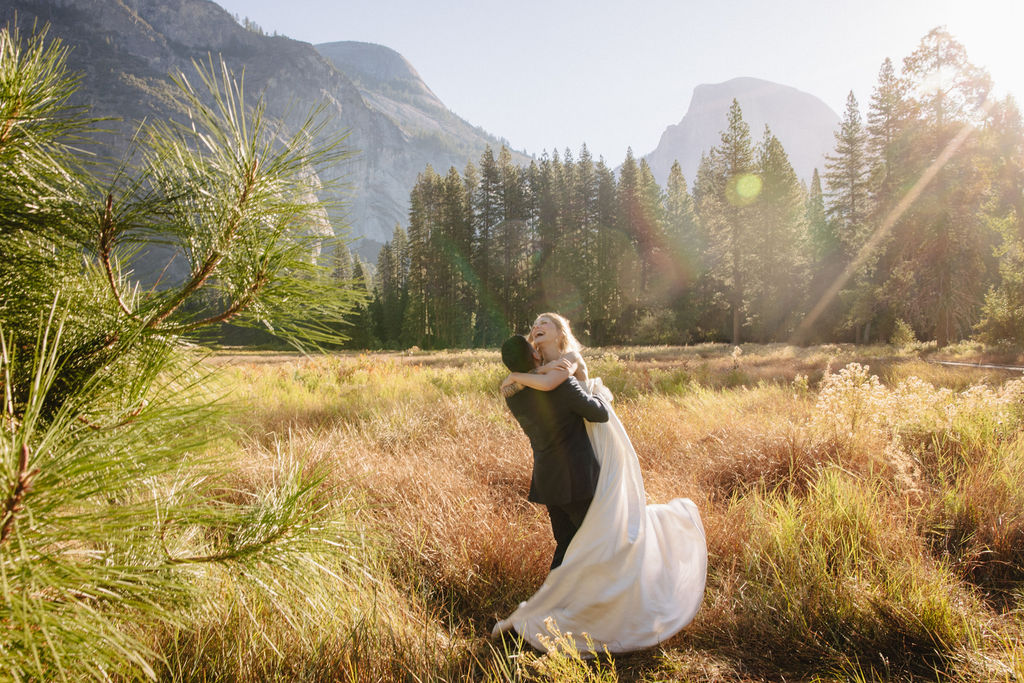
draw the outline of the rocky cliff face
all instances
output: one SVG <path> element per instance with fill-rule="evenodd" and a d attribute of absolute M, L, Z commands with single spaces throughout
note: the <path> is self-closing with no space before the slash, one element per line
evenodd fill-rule
<path fill-rule="evenodd" d="M 679 124 L 669 126 L 663 134 L 656 149 L 645 156 L 659 182 L 664 184 L 673 162 L 678 159 L 687 182 L 692 183 L 702 154 L 720 144 L 721 132 L 727 127 L 727 113 L 734 98 L 738 101 L 754 142 L 760 142 L 766 123 L 783 145 L 798 176 L 808 182 L 816 166 L 822 173 L 825 155 L 833 152 L 835 132 L 840 118 L 826 104 L 816 97 L 787 86 L 752 78 L 736 78 L 723 83 L 701 85 L 695 88 L 688 110 Z"/>
<path fill-rule="evenodd" d="M 236 74 L 244 73 L 246 93 L 265 95 L 270 115 L 297 123 L 312 107 L 324 103 L 328 120 L 325 135 L 349 134 L 344 144 L 358 154 L 327 174 L 343 180 L 345 215 L 330 217 L 335 227 L 347 222 L 353 235 L 365 238 L 355 248 L 372 259 L 379 245 L 391 237 L 395 224 L 406 224 L 409 193 L 419 172 L 429 163 L 443 173 L 453 164 L 461 170 L 467 161 L 478 159 L 486 144 L 498 147 L 501 142 L 466 123 L 447 110 L 402 57 L 389 49 L 363 43 L 338 43 L 322 46 L 324 55 L 309 44 L 282 37 L 260 35 L 242 28 L 228 13 L 210 0 L 0 0 L 0 23 L 5 24 L 16 18 L 24 34 L 32 30 L 33 23 L 50 24 L 50 35 L 70 45 L 69 66 L 83 75 L 79 97 L 97 115 L 121 118 L 109 142 L 114 149 L 122 148 L 141 119 L 174 117 L 169 73 L 195 74 L 192 62 L 221 55 Z"/>
<path fill-rule="evenodd" d="M 423 81 L 410 63 L 397 52 L 384 46 L 356 41 L 342 41 L 317 45 L 316 50 L 338 69 L 352 80 L 369 108 L 382 114 L 399 129 L 407 142 L 409 153 L 420 160 L 417 173 L 429 163 L 443 175 L 451 165 L 462 171 L 468 160 L 476 161 L 488 144 L 497 151 L 501 144 L 497 139 L 450 112 Z M 524 164 L 529 163 L 529 157 L 513 152 L 513 161 Z"/>

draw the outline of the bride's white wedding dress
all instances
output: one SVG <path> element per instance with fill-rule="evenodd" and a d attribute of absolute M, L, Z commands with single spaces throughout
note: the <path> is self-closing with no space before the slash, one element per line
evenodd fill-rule
<path fill-rule="evenodd" d="M 704 530 L 696 505 L 689 499 L 676 499 L 666 504 L 647 505 L 641 472 L 634 448 L 613 410 L 607 423 L 585 424 L 601 468 L 594 499 L 581 526 L 568 547 L 562 565 L 552 570 L 538 591 L 506 619 L 495 624 L 493 635 L 513 628 L 536 649 L 547 650 L 545 640 L 551 635 L 545 622 L 549 617 L 560 633 L 569 635 L 580 652 L 588 652 L 587 635 L 597 651 L 624 652 L 650 647 L 671 637 L 692 621 L 703 598 L 707 565 L 707 550 Z M 611 402 L 611 394 L 598 377 L 587 382 L 587 390 Z"/>

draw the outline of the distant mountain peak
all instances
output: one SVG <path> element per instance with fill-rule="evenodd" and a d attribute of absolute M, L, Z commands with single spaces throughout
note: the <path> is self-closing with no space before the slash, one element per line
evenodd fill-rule
<path fill-rule="evenodd" d="M 839 122 L 839 116 L 821 100 L 815 96 L 792 87 L 753 77 L 738 77 L 720 83 L 702 84 L 695 87 L 686 113 L 680 122 L 666 127 L 655 150 L 644 156 L 659 182 L 664 183 L 673 162 L 678 160 L 688 183 L 694 180 L 701 155 L 720 144 L 721 132 L 727 127 L 727 112 L 734 99 L 739 103 L 745 121 L 750 127 L 752 141 L 759 142 L 766 124 L 783 145 L 798 176 L 808 181 L 815 168 L 823 169 L 824 157 L 834 148 L 834 134 Z"/>
<path fill-rule="evenodd" d="M 379 44 L 356 41 L 339 41 L 315 45 L 315 49 L 356 82 L 368 88 L 388 87 L 402 89 L 433 101 L 439 108 L 444 106 L 424 82 L 413 66 L 397 51 Z"/>
<path fill-rule="evenodd" d="M 701 84 L 695 87 L 695 94 L 699 91 L 712 91 L 721 90 L 733 92 L 742 92 L 755 93 L 759 92 L 772 93 L 783 91 L 808 95 L 794 87 L 754 77 L 740 76 L 718 83 L 711 83 Z"/>

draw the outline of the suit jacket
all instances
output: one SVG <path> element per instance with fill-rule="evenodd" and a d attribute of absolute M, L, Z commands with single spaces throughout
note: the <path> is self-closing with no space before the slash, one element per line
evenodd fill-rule
<path fill-rule="evenodd" d="M 584 419 L 593 422 L 606 422 L 609 418 L 607 405 L 600 399 L 587 394 L 572 376 L 550 392 L 526 388 L 507 398 L 506 403 L 530 440 L 534 459 L 533 475 L 528 500 L 547 505 L 560 505 L 592 498 L 596 488 L 599 472 L 599 466 L 584 424 Z"/>

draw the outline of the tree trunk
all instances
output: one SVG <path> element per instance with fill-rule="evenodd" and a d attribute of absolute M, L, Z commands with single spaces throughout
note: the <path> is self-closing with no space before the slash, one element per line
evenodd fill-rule
<path fill-rule="evenodd" d="M 944 306 L 940 308 L 937 318 L 936 330 L 935 335 L 938 348 L 943 348 L 949 344 L 950 340 L 950 322 L 951 318 L 948 307 Z"/>

